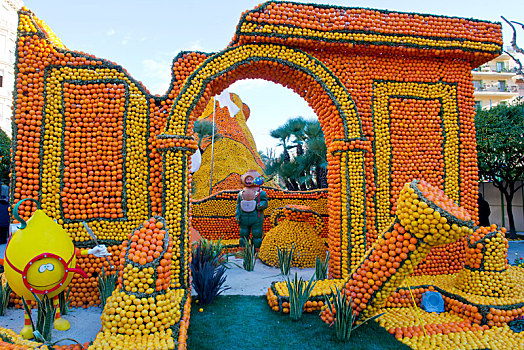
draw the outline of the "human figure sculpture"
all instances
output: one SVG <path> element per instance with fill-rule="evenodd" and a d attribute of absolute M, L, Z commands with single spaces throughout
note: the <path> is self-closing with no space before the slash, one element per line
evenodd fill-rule
<path fill-rule="evenodd" d="M 268 206 L 267 194 L 260 187 L 264 182 L 263 177 L 255 170 L 248 170 L 245 174 L 241 176 L 241 182 L 244 187 L 238 194 L 235 218 L 240 227 L 240 245 L 243 247 L 252 235 L 252 241 L 256 249 L 259 249 L 262 243 L 264 214 L 263 212 Z"/>

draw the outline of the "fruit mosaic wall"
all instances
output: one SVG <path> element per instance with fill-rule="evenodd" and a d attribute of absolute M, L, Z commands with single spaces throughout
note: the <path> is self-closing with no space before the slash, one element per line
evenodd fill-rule
<path fill-rule="evenodd" d="M 11 203 L 30 197 L 40 200 L 43 210 L 67 230 L 78 247 L 95 245 L 80 222 L 86 221 L 112 253 L 112 262 L 123 271 L 127 264 L 143 265 L 141 260 L 129 262 L 128 247 L 122 242 L 154 215 L 164 217 L 170 243 L 168 275 L 160 287 L 173 295 L 168 305 L 161 299 L 152 302 L 172 309 L 173 315 L 169 317 L 178 333 L 179 347 L 184 348 L 188 321 L 188 233 L 193 215 L 194 224 L 214 222 L 218 226 L 228 226 L 228 218 L 216 221 L 216 202 L 228 205 L 233 192 L 222 192 L 190 205 L 191 183 L 190 156 L 198 147 L 192 131 L 194 121 L 209 111 L 209 101 L 235 81 L 247 78 L 261 78 L 284 85 L 303 97 L 316 112 L 323 129 L 328 150 L 328 192 L 311 192 L 289 200 L 293 195 L 281 191 L 274 194 L 275 209 L 290 204 L 307 205 L 327 219 L 325 227 L 330 253 L 330 275 L 342 284 L 364 257 L 366 251 L 392 223 L 403 184 L 417 178 L 441 190 L 476 220 L 477 173 L 475 147 L 473 87 L 470 70 L 500 54 L 502 44 L 500 24 L 468 19 L 355 8 L 268 2 L 243 14 L 230 45 L 219 53 L 181 52 L 173 61 L 171 86 L 163 97 L 154 96 L 116 63 L 67 49 L 45 24 L 26 9 L 20 10 L 16 59 L 16 80 L 13 119 L 13 161 Z M 463 238 L 452 244 L 433 248 L 422 263 L 412 269 L 421 281 L 429 274 L 436 279 L 461 269 L 470 253 Z M 71 284 L 74 306 L 98 304 L 95 276 L 106 262 L 82 256 L 80 264 L 88 273 L 88 279 L 76 277 Z M 106 329 L 119 328 L 106 305 L 103 315 Z M 105 341 L 129 341 L 126 334 L 110 340 L 106 330 L 96 339 L 102 347 Z M 158 344 L 169 331 L 156 338 L 142 332 L 144 344 Z M 21 214 L 29 217 L 34 208 L 29 204 L 21 207 Z M 461 298 L 460 305 L 468 305 L 470 315 L 475 305 Z M 496 305 L 490 313 L 500 319 Z M 325 200 L 324 210 L 314 208 Z"/>

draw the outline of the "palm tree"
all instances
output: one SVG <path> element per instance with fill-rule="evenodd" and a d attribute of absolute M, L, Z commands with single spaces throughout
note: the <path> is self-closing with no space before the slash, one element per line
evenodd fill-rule
<path fill-rule="evenodd" d="M 287 163 L 291 158 L 288 151 L 289 147 L 288 148 L 288 143 L 291 136 L 292 135 L 286 125 L 282 125 L 284 126 L 281 126 L 276 129 L 270 131 L 270 136 L 280 141 L 279 146 L 283 146 L 283 151 L 284 159 Z"/>
<path fill-rule="evenodd" d="M 317 188 L 328 188 L 327 177 L 327 159 L 326 155 L 327 151 L 327 147 L 325 143 L 324 136 L 308 140 L 307 145 L 307 154 L 311 159 L 311 161 L 314 165 L 315 177 Z"/>
<path fill-rule="evenodd" d="M 303 145 L 306 139 L 305 128 L 308 123 L 304 118 L 299 116 L 291 119 L 285 124 L 285 128 L 290 132 L 292 136 L 295 136 L 293 141 L 297 150 L 297 156 L 304 154 L 304 150 Z"/>
<path fill-rule="evenodd" d="M 278 173 L 284 180 L 285 183 L 288 190 L 296 191 L 300 190 L 299 185 L 297 181 L 297 168 L 298 166 L 296 160 L 290 160 L 292 161 L 282 163 L 279 168 Z"/>
<path fill-rule="evenodd" d="M 283 125 L 271 132 L 271 136 L 280 140 L 280 145 L 284 147 L 284 152 L 278 157 L 268 155 L 263 157 L 266 168 L 266 174 L 279 177 L 284 183 L 289 190 L 304 190 L 327 187 L 327 159 L 326 155 L 327 149 L 322 129 L 318 121 L 310 121 L 304 120 L 301 116 L 290 120 Z M 296 156 L 291 158 L 288 150 L 291 148 L 297 148 Z M 288 145 L 291 136 L 293 136 L 293 146 Z"/>
<path fill-rule="evenodd" d="M 307 138 L 306 144 L 307 152 L 306 151 L 307 156 L 311 158 L 315 174 L 315 179 L 317 188 L 327 188 L 327 148 L 322 129 L 318 121 L 311 121 L 306 124 L 304 132 Z"/>

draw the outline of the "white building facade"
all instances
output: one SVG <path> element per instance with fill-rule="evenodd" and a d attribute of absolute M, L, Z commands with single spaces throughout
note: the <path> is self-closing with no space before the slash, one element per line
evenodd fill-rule
<path fill-rule="evenodd" d="M 524 97 L 524 82 L 516 76 L 516 62 L 506 53 L 504 53 L 493 60 L 486 63 L 472 71 L 475 103 L 477 108 L 488 109 L 496 106 L 501 103 L 511 103 L 519 97 Z M 511 48 L 505 47 L 506 51 L 510 52 L 513 56 L 517 55 Z"/>
<path fill-rule="evenodd" d="M 477 108 L 488 109 L 496 106 L 499 104 L 510 104 L 515 102 L 519 98 L 524 98 L 524 81 L 522 76 L 517 76 L 516 71 L 516 62 L 506 53 L 503 54 L 491 61 L 472 71 L 475 103 Z M 501 193 L 492 183 L 482 181 L 479 185 L 479 191 L 490 205 L 491 210 L 490 221 L 492 223 L 509 228 L 509 223 L 507 207 L 505 199 Z M 524 188 L 521 188 L 515 195 L 512 203 L 515 225 L 518 232 L 524 233 Z M 524 61 L 521 55 L 517 55 L 512 48 L 505 47 L 505 50 L 511 53 L 514 57 L 518 57 L 523 63 Z"/>
<path fill-rule="evenodd" d="M 18 22 L 18 16 L 17 12 L 23 5 L 23 0 L 0 0 L 0 128 L 5 131 L 7 135 L 11 137 L 12 130 L 11 123 L 13 97 L 14 81 L 15 48 Z"/>

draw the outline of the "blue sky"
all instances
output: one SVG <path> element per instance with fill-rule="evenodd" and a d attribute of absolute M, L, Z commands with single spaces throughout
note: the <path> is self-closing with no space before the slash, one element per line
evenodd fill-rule
<path fill-rule="evenodd" d="M 122 65 L 134 78 L 142 82 L 152 93 L 163 95 L 167 89 L 170 79 L 170 66 L 177 53 L 184 50 L 194 50 L 208 52 L 216 52 L 226 47 L 232 38 L 241 13 L 258 5 L 262 1 L 242 0 L 152 0 L 148 1 L 128 0 L 85 1 L 63 0 L 27 0 L 23 3 L 49 25 L 68 48 L 86 52 Z M 308 119 L 316 119 L 315 114 L 299 96 L 284 87 L 261 80 L 244 80 L 234 84 L 228 89 L 238 94 L 251 108 L 251 117 L 248 123 L 259 148 L 274 147 L 276 143 L 268 134 L 270 130 L 275 128 L 291 117 L 302 116 Z M 312 3 L 372 8 L 473 18 L 501 22 L 500 15 L 524 24 L 524 1 L 513 0 L 501 2 L 495 1 L 449 0 L 430 1 L 422 0 L 379 0 L 327 1 L 317 0 Z M 507 45 L 511 37 L 511 31 L 504 27 L 504 40 Z M 520 31 L 519 45 L 524 47 L 524 31 Z"/>

